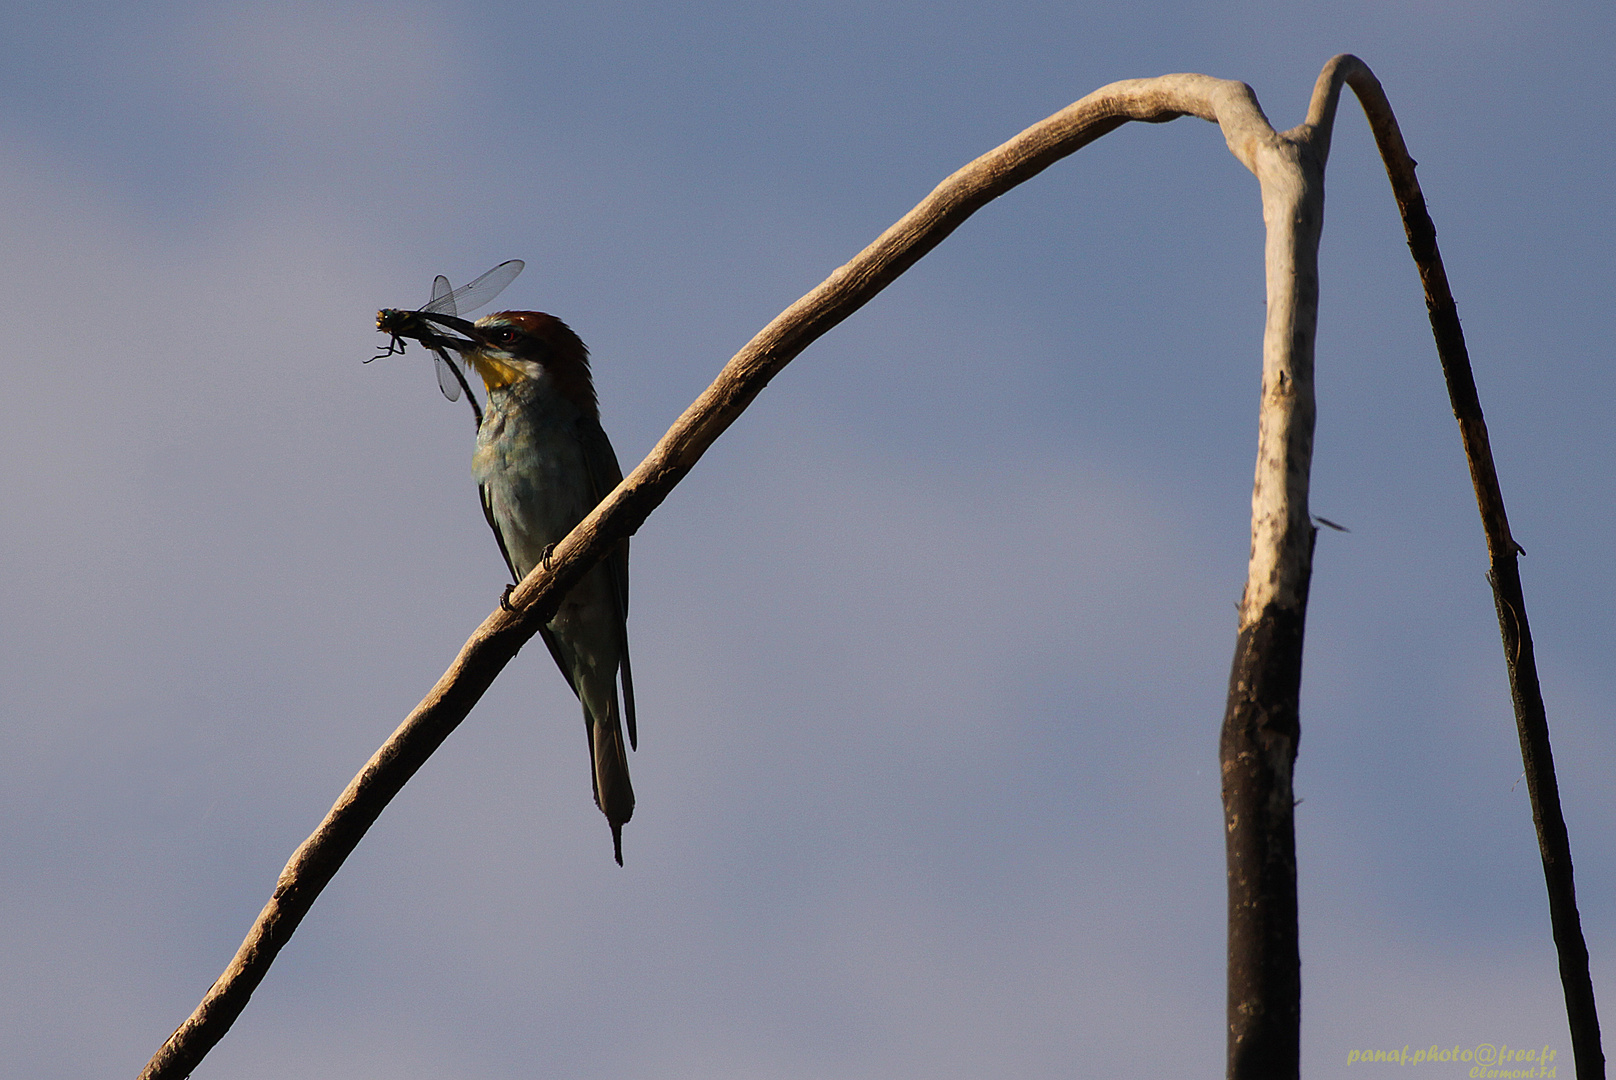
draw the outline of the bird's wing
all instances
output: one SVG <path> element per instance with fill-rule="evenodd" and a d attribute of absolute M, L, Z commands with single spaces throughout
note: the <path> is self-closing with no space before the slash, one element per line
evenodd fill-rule
<path fill-rule="evenodd" d="M 495 536 L 501 553 L 511 574 L 513 583 L 520 583 L 521 577 L 517 572 L 507 546 L 505 539 L 494 514 L 487 486 L 479 485 L 480 500 L 486 520 Z M 575 694 L 580 695 L 571 670 L 564 660 L 554 635 L 548 628 L 541 627 L 539 633 L 557 665 Z"/>
<path fill-rule="evenodd" d="M 515 568 L 505 539 L 494 514 L 487 484 L 479 484 L 480 502 L 487 522 L 495 536 L 501 554 L 511 574 L 513 584 L 519 584 L 521 579 Z"/>
<path fill-rule="evenodd" d="M 541 627 L 539 633 L 558 667 L 566 679 L 570 687 L 581 702 L 581 694 L 569 666 L 565 661 L 554 633 L 547 627 Z"/>
<path fill-rule="evenodd" d="M 609 572 L 617 605 L 622 638 L 620 642 L 621 662 L 620 669 L 623 697 L 623 710 L 631 747 L 637 748 L 637 726 L 626 623 L 628 608 L 628 573 L 629 541 L 625 538 L 603 561 Z M 622 481 L 622 472 L 610 441 L 597 419 L 586 415 L 579 418 L 579 437 L 589 477 L 592 509 Z"/>

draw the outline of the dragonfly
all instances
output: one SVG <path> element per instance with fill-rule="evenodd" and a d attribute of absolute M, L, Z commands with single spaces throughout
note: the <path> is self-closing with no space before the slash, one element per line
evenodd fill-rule
<path fill-rule="evenodd" d="M 387 349 L 371 359 L 403 353 L 406 347 L 405 338 L 414 338 L 434 355 L 439 389 L 450 402 L 458 400 L 463 390 L 473 411 L 476 424 L 481 426 L 481 410 L 461 368 L 449 357 L 449 350 L 468 343 L 444 333 L 442 328 L 459 329 L 465 325 L 460 316 L 484 306 L 506 288 L 525 267 L 523 260 L 509 260 L 494 267 L 468 284 L 452 289 L 446 275 L 435 277 L 429 300 L 418 309 L 381 309 L 377 316 L 377 329 L 392 336 Z"/>

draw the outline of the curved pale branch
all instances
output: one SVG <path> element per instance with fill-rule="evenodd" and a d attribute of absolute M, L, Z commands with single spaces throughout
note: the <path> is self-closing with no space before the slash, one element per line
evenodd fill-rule
<path fill-rule="evenodd" d="M 227 1031 L 310 906 L 387 804 L 468 712 L 503 667 L 555 611 L 561 597 L 618 540 L 633 533 L 710 446 L 781 369 L 810 344 L 872 298 L 983 205 L 1127 121 L 1164 122 L 1187 114 L 1221 122 L 1232 150 L 1247 163 L 1253 148 L 1273 138 L 1248 86 L 1189 73 L 1115 83 L 1098 90 L 960 169 L 864 250 L 766 326 L 724 368 L 708 389 L 684 412 L 638 467 L 555 548 L 549 569 L 537 567 L 511 595 L 514 611 L 496 611 L 477 629 L 440 680 L 347 787 L 314 833 L 293 853 L 273 893 L 231 963 L 196 1008 L 145 1067 L 141 1080 L 186 1076 Z"/>

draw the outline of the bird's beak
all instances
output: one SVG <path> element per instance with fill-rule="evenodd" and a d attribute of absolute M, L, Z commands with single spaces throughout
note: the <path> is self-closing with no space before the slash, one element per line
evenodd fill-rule
<path fill-rule="evenodd" d="M 459 317 L 436 313 L 422 313 L 422 317 L 434 323 L 463 335 L 467 341 L 440 335 L 436 336 L 436 343 L 462 353 L 473 351 L 482 348 L 485 343 L 484 337 L 471 321 Z"/>

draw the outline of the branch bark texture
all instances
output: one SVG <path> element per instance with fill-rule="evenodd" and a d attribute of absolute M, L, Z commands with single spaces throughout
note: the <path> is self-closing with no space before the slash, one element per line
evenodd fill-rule
<path fill-rule="evenodd" d="M 1228 897 L 1226 1074 L 1233 1080 L 1281 1080 L 1299 1075 L 1301 997 L 1295 848 L 1293 772 L 1300 732 L 1299 707 L 1304 628 L 1315 532 L 1307 506 L 1315 421 L 1314 356 L 1319 290 L 1317 263 L 1324 208 L 1323 178 L 1330 124 L 1306 124 L 1285 133 L 1275 132 L 1260 115 L 1242 121 L 1247 138 L 1230 146 L 1260 181 L 1266 235 L 1267 316 L 1264 333 L 1258 447 L 1253 488 L 1251 546 L 1220 744 Z"/>

